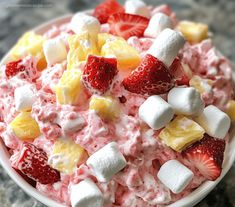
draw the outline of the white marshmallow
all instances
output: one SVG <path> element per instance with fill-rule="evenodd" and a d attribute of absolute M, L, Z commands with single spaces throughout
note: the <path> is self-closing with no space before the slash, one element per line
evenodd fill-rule
<path fill-rule="evenodd" d="M 170 66 L 177 55 L 180 49 L 184 46 L 185 42 L 185 40 L 182 35 L 178 32 L 174 30 L 167 28 L 162 31 L 155 40 L 151 47 L 150 48 L 147 52 L 147 54 L 151 54 L 152 55 L 162 62 L 168 67 L 170 67 Z"/>
<path fill-rule="evenodd" d="M 150 11 L 144 2 L 140 0 L 127 0 L 125 3 L 125 13 L 133 14 L 143 16 L 149 18 L 150 18 L 151 14 L 150 15 Z"/>
<path fill-rule="evenodd" d="M 111 142 L 90 156 L 87 161 L 87 165 L 91 168 L 97 179 L 101 182 L 106 182 L 110 180 L 114 175 L 123 169 L 126 165 L 126 161 L 124 157 L 119 150 L 116 142 Z"/>
<path fill-rule="evenodd" d="M 139 111 L 139 117 L 145 122 L 153 129 L 157 130 L 163 127 L 170 122 L 174 115 L 174 112 L 172 107 L 164 100 L 159 96 L 155 95 L 151 96 L 140 106 Z"/>
<path fill-rule="evenodd" d="M 194 88 L 192 87 L 183 88 L 179 87 L 174 87 L 176 88 L 171 89 L 168 94 L 168 102 L 173 108 L 176 113 L 176 114 L 191 115 L 195 115 L 199 114 L 203 111 L 204 107 L 204 102 L 202 101 L 200 93 Z"/>
<path fill-rule="evenodd" d="M 210 105 L 206 107 L 201 115 L 195 119 L 201 126 L 205 129 L 206 133 L 213 137 L 223 139 L 226 135 L 230 127 L 231 121 L 227 114 L 222 111 L 215 106 L 214 105 Z"/>
<path fill-rule="evenodd" d="M 91 36 L 97 36 L 100 30 L 100 22 L 95 17 L 87 15 L 88 14 L 80 13 L 76 13 L 71 20 L 71 21 L 69 26 L 71 30 L 77 34 L 80 34 L 86 32 Z"/>
<path fill-rule="evenodd" d="M 31 85 L 25 85 L 20 87 L 19 87 L 15 89 L 14 94 L 15 104 L 16 110 L 20 112 L 25 111 L 31 110 L 33 104 L 36 100 L 36 96 L 33 90 L 32 89 Z"/>
<path fill-rule="evenodd" d="M 46 40 L 44 44 L 43 45 L 43 49 L 46 60 L 48 65 L 52 65 L 56 63 L 59 63 L 66 59 L 67 55 L 67 52 L 65 44 L 61 39 L 57 38 L 53 39 Z"/>
<path fill-rule="evenodd" d="M 103 207 L 104 199 L 103 195 L 100 190 L 93 181 L 89 179 L 85 179 L 78 184 L 74 185 L 71 186 L 71 192 L 70 196 L 72 207 Z"/>
<path fill-rule="evenodd" d="M 144 36 L 149 37 L 156 38 L 164 29 L 169 28 L 173 28 L 173 23 L 170 18 L 166 15 L 162 13 L 156 13 L 150 20 L 147 28 L 146 29 L 144 33 Z"/>
<path fill-rule="evenodd" d="M 86 120 L 82 117 L 76 117 L 78 118 L 68 120 L 68 119 L 63 120 L 61 125 L 62 129 L 62 131 L 66 133 L 70 133 L 75 132 L 83 128 L 86 124 Z"/>
<path fill-rule="evenodd" d="M 194 175 L 192 171 L 178 161 L 176 160 L 169 160 L 162 165 L 157 175 L 158 179 L 167 187 L 174 193 L 177 193 L 175 194 L 182 192 L 192 179 Z"/>

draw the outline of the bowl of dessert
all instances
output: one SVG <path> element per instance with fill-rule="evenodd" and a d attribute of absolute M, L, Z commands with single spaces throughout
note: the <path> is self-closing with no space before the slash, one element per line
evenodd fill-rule
<path fill-rule="evenodd" d="M 113 0 L 106 0 L 94 9 L 55 19 L 25 33 L 3 59 L 1 63 L 0 100 L 0 127 L 1 135 L 0 162 L 10 176 L 24 191 L 44 204 L 52 207 L 96 207 L 167 206 L 174 207 L 193 206 L 205 197 L 221 180 L 233 164 L 235 157 L 235 145 L 233 121 L 235 120 L 235 106 L 231 66 L 226 58 L 215 48 L 207 24 L 177 19 L 176 15 L 168 5 L 150 6 L 141 1 L 127 0 L 124 6 Z"/>

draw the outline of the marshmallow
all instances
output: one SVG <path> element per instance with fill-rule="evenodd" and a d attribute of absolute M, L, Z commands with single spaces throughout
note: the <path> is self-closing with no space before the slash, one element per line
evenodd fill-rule
<path fill-rule="evenodd" d="M 61 127 L 63 132 L 66 133 L 73 133 L 83 128 L 86 124 L 86 120 L 85 120 L 82 116 L 78 117 L 74 119 L 65 119 L 61 121 L 59 119 L 58 122 Z"/>
<path fill-rule="evenodd" d="M 50 39 L 45 41 L 43 45 L 43 49 L 46 60 L 48 65 L 53 65 L 53 64 L 61 62 L 66 59 L 67 55 L 67 52 L 65 44 L 62 39 L 56 38 L 54 39 Z"/>
<path fill-rule="evenodd" d="M 16 110 L 20 112 L 25 111 L 31 110 L 33 104 L 36 100 L 36 96 L 30 85 L 25 85 L 20 87 L 19 87 L 15 89 L 14 93 L 15 105 Z"/>
<path fill-rule="evenodd" d="M 199 114 L 203 111 L 204 107 L 204 102 L 202 101 L 200 93 L 194 88 L 192 87 L 183 88 L 179 87 L 174 87 L 176 88 L 171 89 L 168 94 L 168 102 L 172 107 L 176 113 L 177 114 L 190 115 L 194 115 Z"/>
<path fill-rule="evenodd" d="M 166 15 L 162 13 L 156 13 L 150 20 L 147 28 L 146 29 L 144 33 L 144 36 L 149 37 L 156 38 L 164 29 L 169 28 L 173 28 L 173 23 L 170 18 Z"/>
<path fill-rule="evenodd" d="M 143 16 L 147 18 L 150 18 L 151 14 L 150 15 L 150 11 L 144 2 L 140 0 L 127 0 L 125 3 L 125 13 L 133 14 Z"/>
<path fill-rule="evenodd" d="M 201 126 L 205 129 L 206 133 L 213 137 L 223 139 L 226 135 L 230 127 L 231 121 L 228 115 L 213 105 L 210 105 L 206 107 L 200 116 L 195 119 Z"/>
<path fill-rule="evenodd" d="M 110 180 L 114 175 L 123 169 L 126 165 L 126 161 L 124 157 L 119 150 L 116 142 L 111 142 L 93 154 L 89 157 L 86 163 L 91 169 L 95 175 L 97 179 L 101 182 L 106 182 Z"/>
<path fill-rule="evenodd" d="M 158 179 L 175 194 L 182 192 L 192 179 L 194 175 L 192 171 L 178 161 L 176 160 L 169 160 L 162 165 L 157 175 Z"/>
<path fill-rule="evenodd" d="M 164 30 L 163 30 L 155 40 L 151 47 L 150 48 L 147 52 L 147 54 L 151 54 L 152 55 L 162 62 L 168 67 L 170 67 L 170 66 L 177 55 L 180 49 L 184 46 L 185 40 L 182 35 L 178 32 L 168 28 Z"/>
<path fill-rule="evenodd" d="M 77 34 L 80 34 L 86 32 L 91 36 L 97 36 L 100 30 L 100 22 L 95 17 L 87 15 L 88 14 L 80 13 L 76 13 L 71 20 L 70 24 L 69 26 L 71 30 Z"/>
<path fill-rule="evenodd" d="M 153 129 L 157 130 L 163 127 L 170 122 L 174 115 L 174 112 L 171 106 L 164 100 L 159 96 L 155 95 L 151 96 L 140 106 L 139 111 L 139 117 L 145 122 Z"/>
<path fill-rule="evenodd" d="M 93 181 L 89 179 L 86 179 L 75 185 L 71 185 L 71 192 L 70 196 L 72 207 L 103 207 L 104 202 L 104 198 L 103 195 L 100 190 Z"/>

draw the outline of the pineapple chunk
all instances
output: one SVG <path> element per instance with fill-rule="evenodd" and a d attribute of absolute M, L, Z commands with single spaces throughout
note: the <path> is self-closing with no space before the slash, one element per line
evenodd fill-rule
<path fill-rule="evenodd" d="M 89 106 L 90 111 L 91 110 L 95 110 L 96 113 L 102 118 L 109 121 L 119 117 L 120 112 L 119 107 L 117 101 L 112 98 L 108 96 L 105 97 L 93 95 L 91 98 Z"/>
<path fill-rule="evenodd" d="M 235 121 L 235 100 L 231 100 L 227 103 L 226 112 L 232 121 Z"/>
<path fill-rule="evenodd" d="M 117 40 L 110 41 L 106 41 L 106 43 L 102 46 L 101 51 L 101 55 L 104 56 L 115 56 L 117 59 L 118 64 L 118 68 L 121 70 L 130 69 L 134 69 L 139 65 L 140 61 L 140 54 L 131 46 L 124 40 L 122 39 L 115 39 Z"/>
<path fill-rule="evenodd" d="M 199 76 L 196 75 L 192 77 L 189 83 L 190 86 L 195 88 L 200 94 L 206 93 L 210 93 L 212 90 L 213 81 L 209 79 L 204 79 Z"/>
<path fill-rule="evenodd" d="M 78 104 L 79 98 L 82 94 L 83 90 L 83 85 L 81 80 L 82 74 L 83 73 L 79 70 L 75 69 L 73 70 L 66 70 L 63 74 L 59 82 L 55 87 L 56 96 L 59 103 L 62 104 L 67 104 L 74 105 Z"/>
<path fill-rule="evenodd" d="M 97 47 L 97 40 L 94 39 L 89 36 L 88 33 L 84 33 L 77 35 L 78 34 L 73 35 L 68 38 L 69 47 L 70 49 L 67 58 L 68 65 L 67 68 L 70 69 L 74 69 L 78 67 L 81 61 L 85 61 L 88 55 L 90 54 L 95 55 L 99 55 L 99 53 Z"/>
<path fill-rule="evenodd" d="M 101 51 L 102 46 L 108 41 L 112 41 L 117 39 L 124 40 L 122 37 L 115 36 L 108 33 L 99 33 L 98 36 L 98 47 Z"/>
<path fill-rule="evenodd" d="M 176 151 L 180 152 L 181 151 L 193 143 L 202 139 L 205 132 L 205 130 L 198 124 L 192 120 L 186 117 L 182 116 L 177 116 L 174 120 L 167 125 L 159 134 L 159 138 L 162 139 L 165 144 L 170 147 Z"/>
<path fill-rule="evenodd" d="M 27 140 L 33 140 L 39 136 L 41 134 L 40 131 L 39 127 L 36 121 L 32 118 L 31 113 L 32 112 L 21 112 L 10 124 L 10 126 L 16 136 L 20 139 L 24 141 Z"/>
<path fill-rule="evenodd" d="M 177 27 L 178 29 L 183 35 L 186 39 L 187 40 L 191 43 L 198 43 L 207 38 L 208 38 L 208 26 L 206 24 L 193 22 L 189 21 L 181 21 L 178 25 Z"/>
<path fill-rule="evenodd" d="M 70 140 L 60 139 L 54 143 L 53 148 L 52 154 L 49 159 L 49 164 L 55 169 L 60 170 L 58 171 L 68 174 L 72 174 L 78 165 L 83 163 L 88 156 L 85 150 L 79 145 Z"/>
<path fill-rule="evenodd" d="M 43 37 L 43 36 L 35 34 L 34 32 L 27 32 L 21 37 L 11 51 L 11 56 L 13 60 L 16 60 L 21 58 L 22 56 L 31 55 L 38 58 L 38 62 L 37 67 L 40 71 L 46 67 L 46 62 L 42 47 L 43 43 L 45 40 Z"/>

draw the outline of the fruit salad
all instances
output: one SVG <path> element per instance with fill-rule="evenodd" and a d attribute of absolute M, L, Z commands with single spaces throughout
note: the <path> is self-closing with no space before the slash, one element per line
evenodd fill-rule
<path fill-rule="evenodd" d="M 149 6 L 140 0 L 127 0 L 123 6 L 117 0 L 105 0 L 90 13 L 79 12 L 73 15 L 70 21 L 62 25 L 54 26 L 43 34 L 36 34 L 33 30 L 24 34 L 10 52 L 7 62 L 1 66 L 0 89 L 0 125 L 1 137 L 9 153 L 11 166 L 31 185 L 43 194 L 65 206 L 72 207 L 158 207 L 166 206 L 188 195 L 205 181 L 215 181 L 222 173 L 225 149 L 229 146 L 230 137 L 229 133 L 230 125 L 235 119 L 235 104 L 232 79 L 232 70 L 228 60 L 215 48 L 209 26 L 203 23 L 176 19 L 176 15 L 168 5 Z"/>

